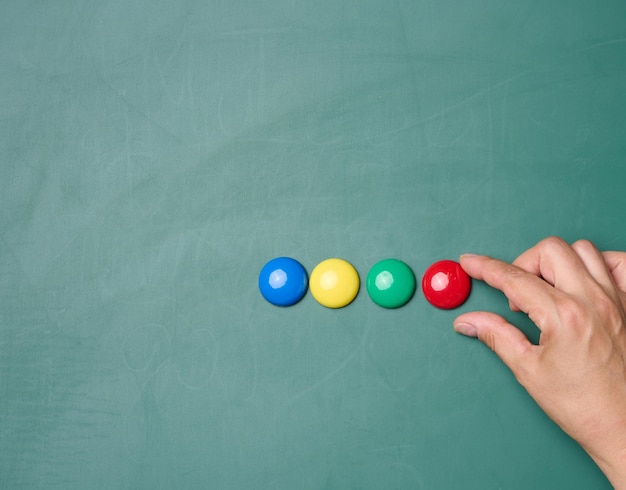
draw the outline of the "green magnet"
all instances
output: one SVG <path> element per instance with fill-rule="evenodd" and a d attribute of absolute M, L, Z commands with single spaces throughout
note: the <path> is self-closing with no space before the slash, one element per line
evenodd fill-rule
<path fill-rule="evenodd" d="M 416 282 L 414 274 L 410 267 L 402 261 L 395 259 L 385 259 L 375 264 L 370 270 L 367 276 L 366 283 L 367 290 L 370 297 L 376 304 L 388 309 L 398 308 L 406 304 L 412 297 L 416 288 Z"/>

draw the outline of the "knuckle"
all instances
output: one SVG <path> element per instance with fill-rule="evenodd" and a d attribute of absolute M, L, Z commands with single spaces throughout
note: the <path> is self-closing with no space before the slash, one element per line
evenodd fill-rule
<path fill-rule="evenodd" d="M 595 252 L 597 249 L 593 243 L 589 240 L 585 239 L 580 239 L 573 243 L 572 246 L 573 249 L 578 252 Z"/>
<path fill-rule="evenodd" d="M 602 295 L 594 300 L 594 304 L 600 318 L 608 327 L 621 327 L 624 323 L 624 310 L 619 303 L 606 295 Z"/>
<path fill-rule="evenodd" d="M 559 317 L 562 323 L 571 329 L 576 329 L 584 327 L 588 322 L 588 310 L 578 301 L 574 298 L 567 295 L 562 295 L 555 301 L 555 305 Z"/>
<path fill-rule="evenodd" d="M 527 274 L 527 272 L 514 265 L 507 265 L 503 271 L 502 278 L 502 286 L 504 291 L 510 290 L 516 288 L 518 285 L 520 278 Z"/>
<path fill-rule="evenodd" d="M 560 251 L 570 246 L 561 238 L 557 236 L 551 236 L 546 238 L 539 242 L 538 247 L 542 249 L 547 253 Z"/>
<path fill-rule="evenodd" d="M 599 327 L 610 329 L 616 329 L 623 328 L 625 321 L 625 314 L 623 306 L 617 301 L 609 295 L 602 291 L 597 291 L 590 294 L 584 299 L 579 299 L 568 296 L 563 296 L 556 301 L 556 307 L 562 324 L 569 329 L 581 334 L 586 331 Z"/>
<path fill-rule="evenodd" d="M 517 275 L 520 271 L 519 268 L 511 264 L 493 259 L 493 261 L 491 264 L 492 268 L 492 272 L 500 275 L 506 277 L 513 275 Z"/>

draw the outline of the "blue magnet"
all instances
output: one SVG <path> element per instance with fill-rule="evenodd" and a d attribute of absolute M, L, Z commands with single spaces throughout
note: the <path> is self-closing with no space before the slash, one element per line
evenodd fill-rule
<path fill-rule="evenodd" d="M 301 300 L 307 291 L 308 279 L 307 273 L 304 267 L 297 261 L 288 257 L 278 257 L 267 262 L 260 272 L 258 282 L 260 291 L 263 297 L 269 302 L 277 306 L 291 306 Z"/>

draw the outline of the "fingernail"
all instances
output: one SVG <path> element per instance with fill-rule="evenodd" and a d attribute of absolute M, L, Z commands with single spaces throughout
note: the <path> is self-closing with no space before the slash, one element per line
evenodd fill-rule
<path fill-rule="evenodd" d="M 470 253 L 464 253 L 466 254 L 461 254 L 460 258 L 469 258 L 476 257 L 479 255 Z"/>
<path fill-rule="evenodd" d="M 455 331 L 463 335 L 470 337 L 477 337 L 478 335 L 476 327 L 472 325 L 465 323 L 459 323 L 454 325 L 454 327 Z"/>

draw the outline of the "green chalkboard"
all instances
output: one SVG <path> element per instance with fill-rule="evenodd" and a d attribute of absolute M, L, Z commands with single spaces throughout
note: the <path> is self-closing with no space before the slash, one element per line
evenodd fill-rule
<path fill-rule="evenodd" d="M 405 261 L 419 277 L 432 262 L 471 251 L 511 259 L 547 235 L 590 239 L 603 249 L 626 249 L 626 94 L 626 2 L 613 1 L 239 0 L 116 0 L 2 1 L 0 20 L 0 488 L 5 489 L 599 489 L 611 487 L 586 454 L 539 410 L 489 348 L 452 332 L 452 321 L 461 310 L 486 309 L 503 313 L 536 340 L 537 332 L 524 316 L 510 313 L 502 295 L 476 283 L 469 301 L 456 311 L 440 311 L 427 304 L 419 288 L 410 304 L 391 312 L 374 304 L 363 290 L 352 304 L 341 310 L 324 309 L 309 295 L 290 309 L 271 306 L 259 294 L 256 277 L 265 261 L 282 254 L 298 259 L 309 271 L 324 258 L 341 257 L 354 264 L 363 280 L 372 264 L 387 257 Z"/>

